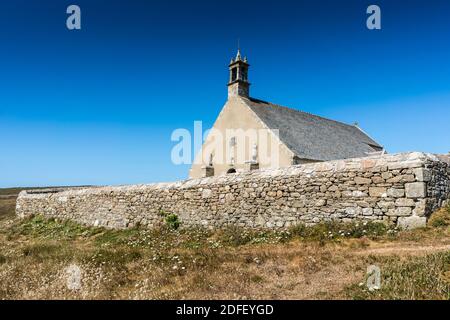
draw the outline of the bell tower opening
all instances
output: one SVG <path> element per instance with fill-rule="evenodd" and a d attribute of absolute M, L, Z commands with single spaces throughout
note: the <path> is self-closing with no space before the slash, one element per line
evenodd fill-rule
<path fill-rule="evenodd" d="M 231 82 L 236 81 L 237 79 L 237 67 L 236 67 L 232 69 L 231 72 Z"/>

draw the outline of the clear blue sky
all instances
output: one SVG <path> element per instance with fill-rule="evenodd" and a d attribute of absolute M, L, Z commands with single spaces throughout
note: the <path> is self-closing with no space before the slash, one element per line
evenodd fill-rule
<path fill-rule="evenodd" d="M 188 167 L 172 165 L 170 157 L 172 131 L 177 128 L 192 129 L 194 120 L 202 120 L 206 129 L 212 125 L 226 99 L 227 65 L 236 50 L 237 37 L 250 63 L 251 95 L 255 97 L 349 123 L 356 122 L 391 152 L 415 150 L 444 153 L 450 151 L 450 6 L 449 0 L 377 1 L 335 0 L 323 1 L 168 1 L 106 0 L 37 1 L 10 0 L 0 3 L 0 187 L 96 184 L 126 184 L 176 180 L 187 177 Z M 82 31 L 69 31 L 66 27 L 66 7 L 71 4 L 80 5 L 82 12 Z M 382 31 L 369 31 L 366 27 L 366 7 L 377 3 L 382 9 Z"/>

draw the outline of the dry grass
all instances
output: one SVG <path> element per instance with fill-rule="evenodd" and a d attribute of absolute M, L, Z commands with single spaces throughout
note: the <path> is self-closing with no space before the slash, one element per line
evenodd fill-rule
<path fill-rule="evenodd" d="M 16 200 L 17 196 L 20 191 L 20 189 L 14 188 L 10 188 L 8 189 L 0 189 L 0 220 L 4 218 L 8 218 L 13 216 L 15 212 L 15 208 Z"/>
<path fill-rule="evenodd" d="M 110 231 L 98 228 L 87 228 L 71 222 L 60 222 L 36 217 L 19 221 L 9 213 L 0 223 L 0 299 L 430 299 L 449 299 L 450 227 L 443 226 L 408 232 L 400 232 L 377 225 L 350 225 L 324 224 L 311 228 L 298 227 L 286 232 L 245 231 L 234 228 L 213 232 L 201 229 L 191 230 L 142 230 Z M 371 264 L 380 265 L 382 272 L 382 289 L 372 294 L 357 284 L 365 281 L 366 267 Z M 74 264 L 82 268 L 80 290 L 70 290 L 67 285 L 66 267 Z"/>
<path fill-rule="evenodd" d="M 387 256 L 370 256 L 367 260 L 367 264 L 374 264 L 381 267 L 382 285 L 380 289 L 372 292 L 367 289 L 364 285 L 353 285 L 347 288 L 349 296 L 355 299 L 382 299 L 405 300 L 450 300 L 450 250 L 429 254 L 422 256 L 395 257 Z"/>
<path fill-rule="evenodd" d="M 0 196 L 0 219 L 5 218 L 8 216 L 10 217 L 14 215 L 15 210 L 16 196 Z"/>

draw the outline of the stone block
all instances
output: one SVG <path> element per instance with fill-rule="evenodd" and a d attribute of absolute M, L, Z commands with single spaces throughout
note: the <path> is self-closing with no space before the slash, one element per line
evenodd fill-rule
<path fill-rule="evenodd" d="M 294 201 L 292 205 L 295 208 L 303 208 L 305 207 L 305 203 L 301 201 L 296 200 L 298 201 Z"/>
<path fill-rule="evenodd" d="M 384 187 L 370 187 L 369 190 L 369 195 L 372 197 L 387 197 L 387 189 Z"/>
<path fill-rule="evenodd" d="M 412 170 L 416 178 L 416 181 L 423 182 L 429 182 L 431 179 L 431 172 L 429 169 L 423 168 L 417 168 Z"/>
<path fill-rule="evenodd" d="M 314 205 L 317 207 L 325 206 L 327 202 L 326 199 L 320 199 L 316 201 Z"/>
<path fill-rule="evenodd" d="M 396 206 L 399 207 L 415 207 L 415 201 L 413 199 L 407 198 L 398 198 L 395 203 Z"/>
<path fill-rule="evenodd" d="M 386 180 L 389 179 L 393 176 L 391 172 L 382 172 L 381 177 Z"/>
<path fill-rule="evenodd" d="M 357 206 L 361 207 L 366 208 L 370 207 L 370 204 L 368 202 L 364 201 L 358 201 L 356 202 Z"/>
<path fill-rule="evenodd" d="M 421 199 L 415 203 L 417 204 L 413 210 L 413 215 L 420 216 L 425 216 L 427 211 L 427 200 L 425 199 Z"/>
<path fill-rule="evenodd" d="M 410 230 L 415 229 L 422 228 L 426 227 L 427 219 L 424 217 L 415 216 L 411 216 L 409 217 L 399 217 L 397 221 L 397 225 L 400 229 L 405 230 Z"/>
<path fill-rule="evenodd" d="M 384 183 L 385 181 L 382 177 L 378 176 L 376 176 L 372 178 L 373 183 L 378 184 Z"/>
<path fill-rule="evenodd" d="M 363 191 L 356 190 L 352 192 L 351 195 L 351 196 L 359 198 L 363 197 L 367 197 L 367 193 L 361 192 Z"/>
<path fill-rule="evenodd" d="M 406 216 L 411 215 L 412 211 L 412 208 L 410 207 L 399 207 L 393 210 L 395 210 L 395 215 L 398 216 Z"/>
<path fill-rule="evenodd" d="M 394 162 L 389 164 L 388 167 L 389 170 L 404 169 L 415 168 L 420 167 L 423 165 L 423 161 L 421 160 L 414 160 L 410 161 L 404 161 Z"/>
<path fill-rule="evenodd" d="M 210 198 L 212 194 L 212 190 L 208 189 L 204 189 L 202 192 L 202 198 L 205 199 Z"/>
<path fill-rule="evenodd" d="M 398 175 L 392 178 L 386 180 L 387 183 L 395 183 L 408 182 L 412 182 L 416 181 L 414 175 L 410 174 L 411 175 Z"/>
<path fill-rule="evenodd" d="M 354 180 L 355 183 L 358 184 L 362 185 L 364 184 L 368 184 L 372 183 L 372 180 L 368 178 L 359 177 L 355 177 Z"/>
<path fill-rule="evenodd" d="M 232 193 L 228 193 L 225 195 L 225 199 L 227 202 L 231 202 L 235 200 L 235 198 Z"/>
<path fill-rule="evenodd" d="M 355 207 L 345 208 L 345 213 L 349 216 L 356 216 L 360 214 L 361 214 L 362 210 L 361 208 Z"/>
<path fill-rule="evenodd" d="M 404 197 L 405 193 L 405 189 L 391 188 L 387 190 L 387 196 L 390 197 L 395 198 L 399 198 Z"/>
<path fill-rule="evenodd" d="M 330 186 L 328 189 L 328 191 L 333 192 L 338 191 L 339 190 L 338 186 L 334 185 Z"/>
<path fill-rule="evenodd" d="M 409 183 L 405 184 L 405 187 L 406 197 L 411 198 L 425 198 L 426 196 L 426 184 L 423 182 L 416 182 L 412 183 Z"/>
<path fill-rule="evenodd" d="M 389 209 L 394 208 L 395 208 L 395 203 L 391 201 L 379 201 L 377 204 L 379 208 Z"/>
<path fill-rule="evenodd" d="M 408 207 L 398 207 L 394 209 L 389 209 L 386 213 L 387 216 L 393 217 L 406 216 L 410 216 L 412 213 L 412 208 Z"/>
<path fill-rule="evenodd" d="M 372 159 L 363 159 L 362 162 L 362 167 L 364 170 L 372 168 L 376 165 L 376 161 Z"/>

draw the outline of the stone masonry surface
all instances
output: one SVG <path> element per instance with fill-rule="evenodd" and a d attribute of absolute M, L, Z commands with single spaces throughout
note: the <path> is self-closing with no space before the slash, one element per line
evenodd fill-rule
<path fill-rule="evenodd" d="M 203 226 L 210 228 L 218 228 L 232 225 L 250 228 L 285 228 L 299 223 L 312 224 L 323 221 L 336 220 L 347 222 L 354 220 L 382 221 L 396 224 L 403 228 L 414 228 L 424 226 L 430 214 L 448 201 L 450 194 L 450 164 L 431 154 L 415 152 L 307 164 L 278 169 L 264 170 L 170 183 L 144 185 L 41 190 L 20 192 L 15 212 L 21 217 L 38 214 L 63 220 L 68 219 L 87 225 L 121 229 L 139 225 L 150 228 L 159 226 L 165 222 L 161 212 L 177 214 L 183 227 Z"/>

